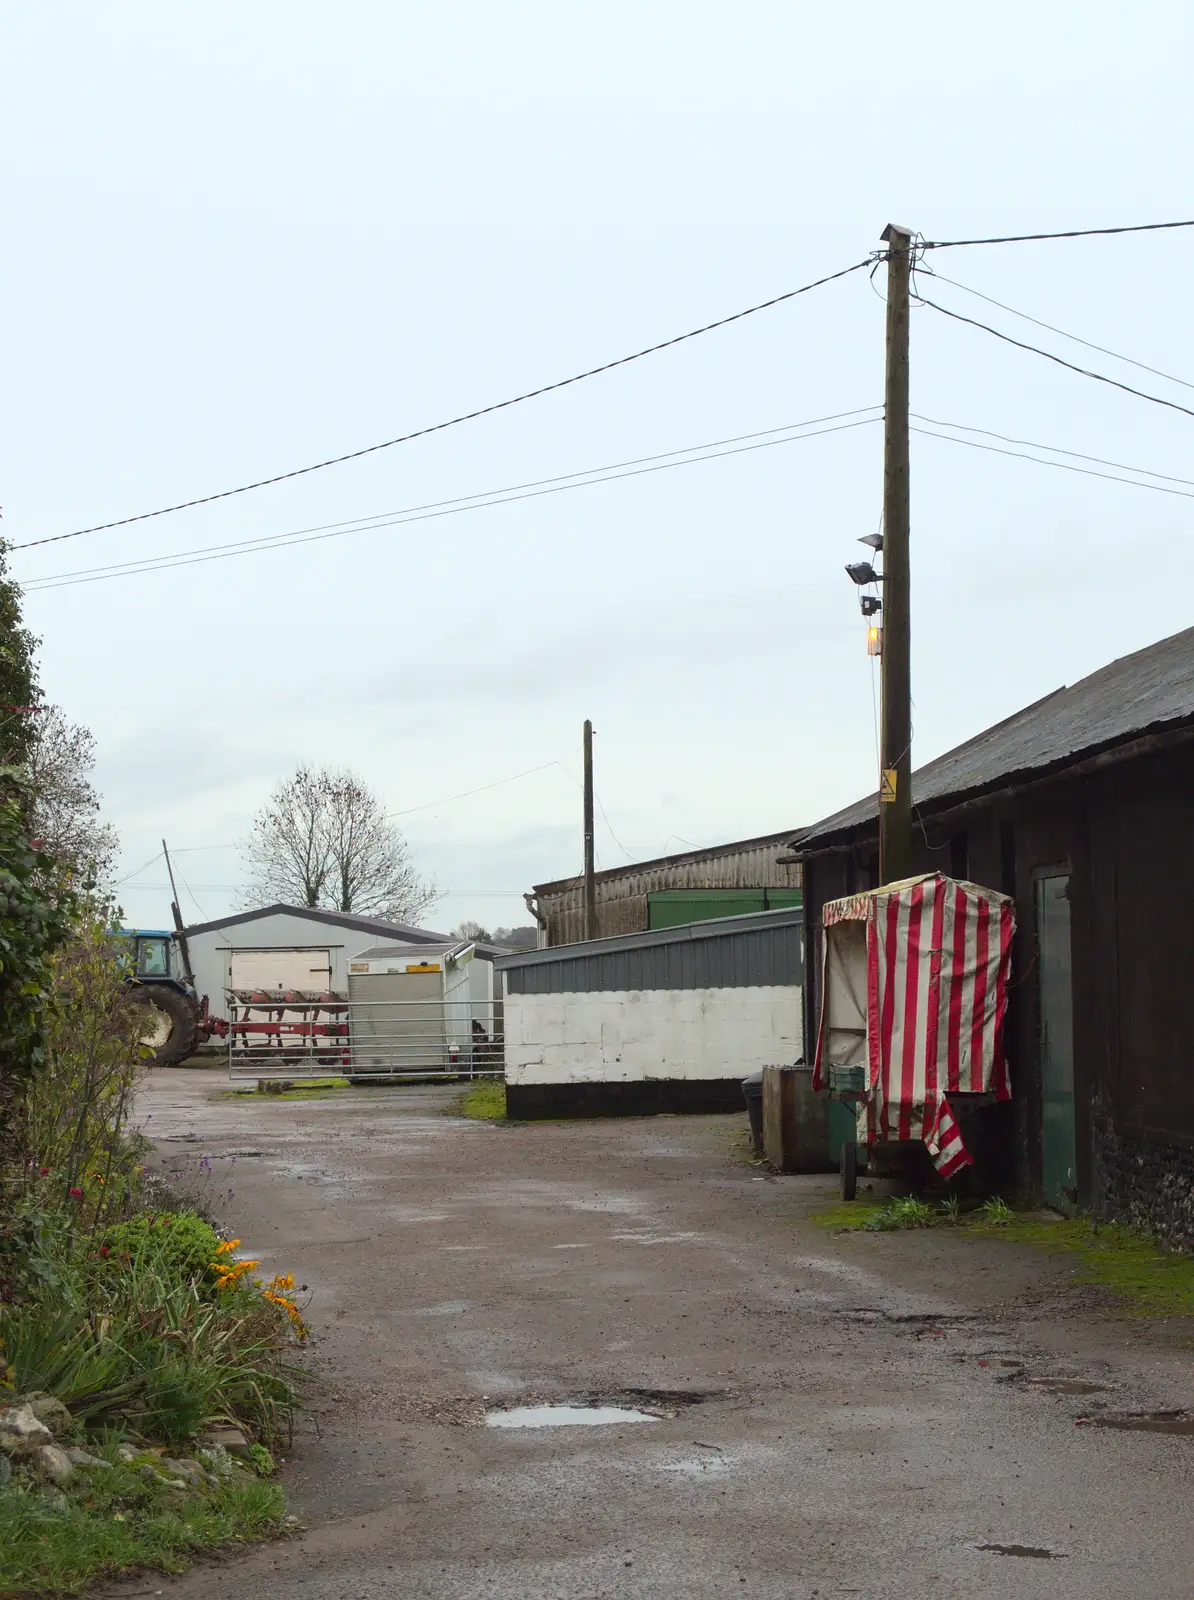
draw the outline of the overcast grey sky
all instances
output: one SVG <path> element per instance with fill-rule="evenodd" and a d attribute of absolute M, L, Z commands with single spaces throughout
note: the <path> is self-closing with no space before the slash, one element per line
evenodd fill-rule
<path fill-rule="evenodd" d="M 939 239 L 1191 216 L 1191 8 L 1183 3 L 815 6 L 798 3 L 479 4 L 47 4 L 7 8 L 0 115 L 6 152 L 4 531 L 14 544 L 147 510 L 389 438 L 632 351 L 862 259 L 892 218 Z M 237 840 L 274 781 L 301 759 L 353 766 L 401 817 L 421 865 L 451 892 L 429 923 L 525 921 L 521 891 L 580 866 L 579 725 L 596 722 L 601 864 L 809 823 L 875 785 L 871 666 L 845 563 L 879 521 L 881 428 L 871 426 L 491 509 L 165 571 L 27 593 L 47 692 L 99 740 L 99 781 L 131 874 L 168 839 L 188 880 L 187 914 L 217 916 L 237 902 Z M 872 405 L 881 400 L 883 305 L 863 273 L 648 360 L 439 435 L 238 499 L 12 556 L 21 581 L 421 505 Z M 922 761 L 1102 662 L 1194 622 L 1186 566 L 1192 506 L 1167 496 L 920 437 L 912 443 L 915 759 Z M 1192 479 L 1193 419 L 1120 395 L 922 309 L 913 316 L 914 411 Z M 1012 306 L 1194 383 L 1194 231 L 938 252 L 927 264 Z M 1180 403 L 1194 392 L 1073 345 L 939 282 L 935 299 Z M 169 920 L 160 863 L 121 886 L 130 922 Z M 445 797 L 541 768 L 464 801 Z"/>

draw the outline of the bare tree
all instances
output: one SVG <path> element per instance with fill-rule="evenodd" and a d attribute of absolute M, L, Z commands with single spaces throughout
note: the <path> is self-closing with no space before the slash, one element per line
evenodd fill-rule
<path fill-rule="evenodd" d="M 44 704 L 30 720 L 31 734 L 26 763 L 32 791 L 31 823 L 33 834 L 79 878 L 101 886 L 110 875 L 119 849 L 119 836 L 113 825 L 100 819 L 100 798 L 89 777 L 95 765 L 95 739 L 87 728 L 69 722 L 58 707 Z"/>
<path fill-rule="evenodd" d="M 485 927 L 475 920 L 465 919 L 451 932 L 451 937 L 464 940 L 480 941 L 484 943 L 492 942 L 493 937 Z"/>
<path fill-rule="evenodd" d="M 403 834 L 385 815 L 380 799 L 348 771 L 300 765 L 292 777 L 280 783 L 254 820 L 249 837 L 242 847 L 249 873 L 246 903 L 278 900 L 413 923 L 439 896 L 434 884 L 420 878 Z"/>

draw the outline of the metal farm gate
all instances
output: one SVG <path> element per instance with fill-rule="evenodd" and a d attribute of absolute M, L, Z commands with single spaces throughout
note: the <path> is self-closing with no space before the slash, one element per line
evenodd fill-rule
<path fill-rule="evenodd" d="M 354 1000 L 291 997 L 229 998 L 229 1068 L 231 1078 L 259 1080 L 345 1077 L 355 1082 L 404 1078 L 451 1078 L 501 1075 L 505 1069 L 500 1002 L 442 998 L 438 993 L 414 998 Z"/>

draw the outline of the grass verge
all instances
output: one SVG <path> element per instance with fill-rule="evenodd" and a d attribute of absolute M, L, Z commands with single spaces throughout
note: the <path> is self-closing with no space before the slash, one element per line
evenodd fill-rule
<path fill-rule="evenodd" d="M 452 1104 L 450 1114 L 477 1120 L 497 1121 L 507 1118 L 506 1087 L 503 1079 L 484 1079 L 473 1084 Z"/>
<path fill-rule="evenodd" d="M 285 1531 L 283 1495 L 279 1485 L 242 1474 L 211 1487 L 182 1492 L 157 1481 L 138 1464 L 121 1465 L 111 1455 L 109 1467 L 80 1470 L 71 1484 L 62 1490 L 45 1490 L 14 1476 L 0 1491 L 0 1600 L 18 1597 L 75 1595 L 98 1579 L 116 1579 L 147 1569 L 173 1574 L 184 1570 L 198 1553 L 273 1536 Z"/>
<path fill-rule="evenodd" d="M 813 1220 L 832 1231 L 879 1232 L 946 1226 L 954 1235 L 997 1239 L 1072 1258 L 1077 1282 L 1098 1285 L 1114 1293 L 1128 1314 L 1146 1317 L 1194 1316 L 1194 1256 L 1170 1249 L 1148 1233 L 1121 1224 L 1097 1222 L 1088 1217 L 1066 1218 L 1014 1213 L 1001 1199 L 988 1200 L 978 1211 L 965 1215 L 910 1197 L 882 1202 L 843 1204 L 819 1212 Z"/>

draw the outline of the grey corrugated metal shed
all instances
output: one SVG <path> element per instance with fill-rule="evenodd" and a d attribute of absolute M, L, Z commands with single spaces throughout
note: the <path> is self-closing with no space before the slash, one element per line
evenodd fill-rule
<path fill-rule="evenodd" d="M 474 945 L 476 956 L 484 960 L 494 961 L 507 953 L 507 948 L 467 939 L 445 939 L 441 937 L 439 942 L 419 942 L 416 947 L 409 941 L 389 942 L 361 950 L 354 955 L 353 960 L 360 961 L 405 956 L 409 956 L 415 947 L 421 960 L 440 959 Z"/>
<path fill-rule="evenodd" d="M 448 935 L 392 922 L 321 908 L 298 907 L 280 902 L 264 907 L 243 911 L 210 921 L 190 925 L 184 930 L 187 935 L 195 935 L 252 922 L 266 917 L 281 914 L 361 932 L 373 933 L 380 937 L 411 944 L 443 943 L 448 941 Z"/>
<path fill-rule="evenodd" d="M 506 974 L 507 993 L 541 994 L 794 985 L 803 980 L 803 910 L 789 908 L 506 955 L 495 962 L 495 970 Z"/>
<path fill-rule="evenodd" d="M 912 779 L 914 804 L 936 808 L 1029 779 L 1036 779 L 1145 735 L 1177 730 L 1194 722 L 1194 632 L 1192 628 L 1115 661 L 1069 687 L 1059 689 L 917 770 Z M 790 840 L 791 846 L 805 854 L 864 824 L 874 824 L 877 804 L 873 795 L 830 816 Z"/>

